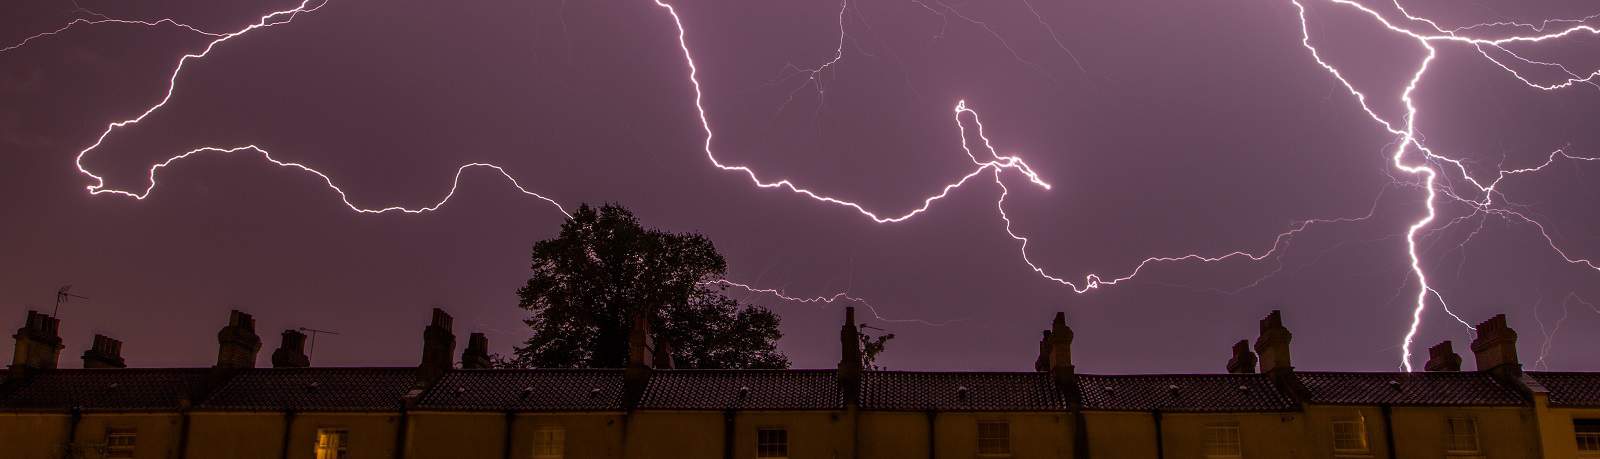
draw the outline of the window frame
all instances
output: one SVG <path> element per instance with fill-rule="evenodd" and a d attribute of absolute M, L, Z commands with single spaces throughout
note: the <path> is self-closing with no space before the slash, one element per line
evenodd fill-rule
<path fill-rule="evenodd" d="M 756 444 L 755 457 L 763 459 L 786 459 L 790 457 L 790 445 L 789 430 L 784 426 L 778 425 L 758 426 L 756 432 Z M 775 436 L 769 434 L 777 434 Z"/>
<path fill-rule="evenodd" d="M 1354 416 L 1335 417 L 1330 423 L 1333 443 L 1332 448 L 1336 454 L 1359 454 L 1371 452 L 1371 446 L 1365 422 L 1364 415 L 1359 413 Z M 1356 448 L 1340 447 L 1340 425 L 1354 425 L 1354 440 L 1360 444 Z"/>
<path fill-rule="evenodd" d="M 132 458 L 136 456 L 137 446 L 137 430 L 132 428 L 112 428 L 106 430 L 106 434 L 104 438 L 104 447 L 102 452 L 102 456 L 108 458 Z M 113 439 L 124 438 L 129 440 L 125 444 L 121 444 Z"/>
<path fill-rule="evenodd" d="M 1475 417 L 1467 415 L 1454 415 L 1446 417 L 1445 440 L 1445 455 L 1476 456 L 1482 454 L 1481 430 Z M 1473 449 L 1457 449 L 1457 438 L 1470 438 Z M 1470 433 L 1465 436 L 1457 431 L 1457 422 L 1464 422 L 1464 426 L 1470 426 Z"/>
<path fill-rule="evenodd" d="M 350 429 L 341 427 L 325 427 L 316 429 L 316 437 L 314 442 L 313 457 L 317 459 L 345 459 L 350 457 L 349 447 Z M 332 445 L 327 444 L 324 440 L 330 438 L 337 439 Z"/>
<path fill-rule="evenodd" d="M 1239 423 L 1235 421 L 1209 423 L 1203 426 L 1203 457 L 1210 459 L 1238 459 L 1243 457 L 1242 429 Z"/>
<path fill-rule="evenodd" d="M 974 435 L 976 453 L 977 457 L 994 458 L 1004 458 L 1012 456 L 1010 424 L 1008 420 L 1002 419 L 980 419 L 975 422 L 975 437 Z M 987 436 L 985 431 L 986 426 L 989 427 Z M 996 426 L 1000 435 L 994 435 L 997 431 Z M 990 442 L 986 448 L 986 440 Z"/>
<path fill-rule="evenodd" d="M 541 425 L 536 428 L 534 433 L 531 458 L 536 459 L 561 459 L 565 457 L 565 430 L 563 426 L 549 425 Z"/>
<path fill-rule="evenodd" d="M 1600 457 L 1600 419 L 1594 418 L 1572 418 L 1575 446 L 1578 456 L 1589 457 Z M 1590 440 L 1589 444 L 1591 448 L 1585 450 L 1585 439 Z"/>

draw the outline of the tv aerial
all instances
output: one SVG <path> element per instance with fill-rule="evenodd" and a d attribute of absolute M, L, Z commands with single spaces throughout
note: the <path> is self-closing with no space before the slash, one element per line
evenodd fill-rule
<path fill-rule="evenodd" d="M 298 327 L 297 330 L 304 332 L 309 332 L 311 335 L 310 343 L 307 355 L 308 361 L 314 354 L 316 339 L 319 334 L 339 335 L 339 333 L 335 331 L 315 329 L 306 327 Z"/>
<path fill-rule="evenodd" d="M 61 304 L 69 301 L 74 298 L 76 299 L 89 300 L 89 298 L 84 296 L 74 294 L 70 292 L 73 286 L 69 284 L 59 288 L 56 294 L 56 300 L 55 305 L 52 311 L 51 317 L 56 318 L 58 314 Z"/>

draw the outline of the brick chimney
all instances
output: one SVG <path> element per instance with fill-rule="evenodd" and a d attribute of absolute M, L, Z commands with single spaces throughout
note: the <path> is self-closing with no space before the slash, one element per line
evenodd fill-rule
<path fill-rule="evenodd" d="M 11 378 L 20 378 L 28 376 L 31 372 L 56 368 L 60 352 L 65 348 L 59 335 L 59 319 L 29 310 L 25 323 L 14 335 L 15 345 L 13 362 L 10 367 Z"/>
<path fill-rule="evenodd" d="M 273 368 L 293 368 L 310 367 L 310 362 L 305 350 L 306 335 L 296 330 L 284 330 L 282 334 L 282 342 L 279 348 L 275 350 L 271 356 Z"/>
<path fill-rule="evenodd" d="M 1249 340 L 1240 340 L 1232 347 L 1232 356 L 1228 362 L 1226 368 L 1228 373 L 1239 374 L 1252 374 L 1256 372 L 1257 358 L 1255 353 L 1250 350 Z"/>
<path fill-rule="evenodd" d="M 1264 318 L 1260 320 L 1260 334 L 1253 346 L 1259 358 L 1260 373 L 1272 373 L 1284 371 L 1292 371 L 1293 367 L 1291 362 L 1290 345 L 1292 334 L 1283 324 L 1280 310 L 1273 310 Z"/>
<path fill-rule="evenodd" d="M 650 322 L 650 315 L 642 309 L 631 316 L 631 325 L 628 338 L 628 356 L 627 365 L 624 371 L 624 395 L 627 406 L 636 406 L 644 391 L 652 374 L 655 361 L 654 350 L 655 344 Z"/>
<path fill-rule="evenodd" d="M 122 342 L 97 333 L 93 338 L 92 347 L 82 354 L 83 367 L 87 369 L 108 368 L 126 368 L 126 364 L 120 353 Z"/>
<path fill-rule="evenodd" d="M 488 351 L 487 337 L 482 333 L 471 333 L 466 347 L 461 356 L 461 367 L 464 369 L 485 369 L 490 368 L 491 364 Z"/>
<path fill-rule="evenodd" d="M 1462 357 L 1453 351 L 1452 341 L 1447 340 L 1429 348 L 1429 353 L 1430 357 L 1423 368 L 1427 371 L 1431 371 L 1435 372 L 1440 371 L 1457 372 L 1461 370 Z"/>
<path fill-rule="evenodd" d="M 656 336 L 655 340 L 656 346 L 653 352 L 653 368 L 658 369 L 675 369 L 675 362 L 673 356 L 673 348 L 670 340 L 663 336 Z"/>
<path fill-rule="evenodd" d="M 1073 381 L 1075 368 L 1072 362 L 1071 353 L 1071 343 L 1074 337 L 1074 333 L 1066 324 L 1064 312 L 1057 311 L 1053 318 L 1047 339 L 1049 350 L 1049 354 L 1046 360 L 1048 370 L 1058 385 Z"/>
<path fill-rule="evenodd" d="M 423 335 L 423 353 L 421 362 L 419 366 L 419 378 L 429 385 L 437 381 L 453 367 L 453 358 L 455 343 L 455 337 L 452 332 L 453 320 L 451 316 L 439 308 L 432 308 L 431 324 L 425 327 Z"/>
<path fill-rule="evenodd" d="M 1039 345 L 1039 352 L 1035 362 L 1035 370 L 1041 372 L 1045 372 L 1049 370 L 1049 359 L 1051 348 L 1050 340 L 1051 330 L 1043 330 L 1041 339 Z"/>
<path fill-rule="evenodd" d="M 1506 377 L 1521 374 L 1521 367 L 1516 348 L 1517 334 L 1508 324 L 1505 314 L 1499 314 L 1479 324 L 1476 328 L 1476 337 L 1471 344 L 1471 348 L 1474 353 L 1478 371 L 1491 371 L 1503 373 Z"/>
<path fill-rule="evenodd" d="M 856 405 L 859 401 L 861 382 L 861 374 L 863 367 L 863 352 L 861 348 L 860 333 L 855 317 L 855 307 L 845 307 L 845 319 L 840 330 L 841 358 L 837 366 L 837 373 L 847 404 Z"/>
<path fill-rule="evenodd" d="M 251 315 L 237 310 L 231 310 L 229 324 L 221 329 L 217 334 L 219 345 L 219 352 L 216 367 L 232 369 L 251 368 L 255 367 L 257 355 L 262 345 L 261 341 L 255 330 L 255 323 Z"/>

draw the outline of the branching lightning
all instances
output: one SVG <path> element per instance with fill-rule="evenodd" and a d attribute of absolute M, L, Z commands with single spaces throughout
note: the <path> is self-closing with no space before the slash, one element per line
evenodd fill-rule
<path fill-rule="evenodd" d="M 1387 119 L 1368 106 L 1368 98 L 1312 45 L 1304 0 L 1289 0 L 1299 11 L 1301 44 L 1318 64 L 1342 84 L 1372 120 L 1396 137 L 1390 159 L 1394 168 L 1423 182 L 1425 213 L 1409 225 L 1405 233 L 1410 272 L 1419 281 L 1410 326 L 1402 345 L 1401 366 L 1410 371 L 1411 349 L 1430 296 L 1449 312 L 1444 296 L 1430 284 L 1419 249 L 1419 239 L 1470 218 L 1494 216 L 1535 226 L 1555 253 L 1569 263 L 1600 271 L 1594 260 L 1569 254 L 1540 222 L 1518 210 L 1498 188 L 1505 179 L 1539 172 L 1562 160 L 1592 163 L 1600 158 L 1570 154 L 1564 149 L 1552 152 L 1544 162 L 1530 167 L 1500 169 L 1492 180 L 1481 181 L 1468 172 L 1466 163 L 1429 150 L 1415 124 L 1421 113 L 1413 97 L 1438 54 L 1436 45 L 1453 43 L 1473 47 L 1480 55 L 1530 87 L 1552 92 L 1586 84 L 1600 89 L 1600 72 L 1576 72 L 1563 64 L 1528 59 L 1508 49 L 1507 45 L 1535 43 L 1600 32 L 1586 23 L 1600 15 L 1576 19 L 1555 19 L 1536 24 L 1501 22 L 1446 29 L 1431 20 L 1411 15 L 1396 0 L 1393 7 L 1412 24 L 1425 24 L 1429 31 L 1420 32 L 1394 24 L 1383 13 L 1351 0 L 1326 0 L 1331 3 L 1359 10 L 1391 31 L 1412 38 L 1426 50 L 1399 97 L 1405 109 L 1404 119 Z M 920 206 L 897 212 L 873 211 L 863 204 L 831 196 L 799 185 L 789 179 L 765 177 L 750 166 L 726 163 L 717 156 L 714 129 L 704 104 L 705 96 L 683 18 L 668 0 L 651 0 L 671 18 L 694 97 L 695 114 L 703 134 L 702 154 L 715 169 L 744 176 L 756 188 L 785 190 L 820 203 L 846 208 L 877 224 L 900 223 L 914 218 L 979 175 L 987 174 L 1000 189 L 994 205 L 1007 236 L 1017 242 L 1020 258 L 1036 274 L 1080 294 L 1133 279 L 1152 264 L 1187 262 L 1214 263 L 1232 260 L 1257 262 L 1280 256 L 1293 238 L 1315 225 L 1363 221 L 1373 217 L 1377 204 L 1364 216 L 1297 220 L 1262 249 L 1147 257 L 1120 274 L 1087 274 L 1081 279 L 1068 279 L 1037 264 L 1028 253 L 1029 238 L 1017 230 L 1005 206 L 1011 191 L 1004 179 L 1011 173 L 1046 191 L 1052 187 L 1019 156 L 1000 154 L 991 143 L 976 112 L 964 100 L 956 102 L 953 113 L 963 149 L 973 168 L 921 200 Z M 87 189 L 92 195 L 111 194 L 143 200 L 154 192 L 159 171 L 183 159 L 204 154 L 256 153 L 270 164 L 316 175 L 352 211 L 363 213 L 427 213 L 441 208 L 453 197 L 467 169 L 493 169 L 525 194 L 543 200 L 570 217 L 560 202 L 522 186 L 506 169 L 490 163 L 470 163 L 457 167 L 449 191 L 434 204 L 420 207 L 358 205 L 327 175 L 305 164 L 277 160 L 264 148 L 255 145 L 198 147 L 155 164 L 148 169 L 148 186 L 141 191 L 114 188 L 84 165 L 84 158 L 98 149 L 115 131 L 135 125 L 165 106 L 173 97 L 185 66 L 204 59 L 219 45 L 257 30 L 287 24 L 303 13 L 312 13 L 327 5 L 328 0 L 304 0 L 295 7 L 262 15 L 256 22 L 229 33 L 210 32 L 169 19 L 150 21 L 111 18 L 95 13 L 95 19 L 75 19 L 59 29 L 31 36 L 0 50 L 4 53 L 76 27 L 107 24 L 178 27 L 213 38 L 202 50 L 182 56 L 172 70 L 164 96 L 135 117 L 109 123 L 93 143 L 79 151 L 74 162 L 80 173 L 92 180 Z M 798 303 L 830 304 L 844 300 L 867 306 L 879 320 L 939 325 L 944 323 L 913 319 L 884 319 L 870 303 L 846 293 L 808 297 L 723 279 L 709 282 Z M 847 0 L 840 3 L 838 45 L 830 59 L 811 67 L 788 66 L 788 70 L 807 79 L 795 92 L 808 86 L 823 94 L 822 77 L 844 58 L 845 15 L 850 6 Z M 941 17 L 948 28 L 950 15 L 983 29 L 1025 66 L 1040 67 L 1017 53 L 996 29 L 938 0 L 911 0 L 915 4 Z M 1441 198 L 1468 206 L 1473 212 L 1435 227 Z M 1030 2 L 1022 1 L 1052 39 L 1082 72 L 1084 66 Z M 1540 82 L 1516 70 L 1518 65 L 1556 69 L 1567 77 L 1558 81 Z M 1484 38 L 1468 37 L 1463 33 L 1503 29 L 1529 30 L 1532 34 Z M 968 119 L 986 153 L 974 154 L 968 136 Z M 1469 195 L 1458 193 L 1450 183 L 1455 174 L 1472 187 Z M 1408 161 L 1414 154 L 1421 154 L 1421 162 Z M 1242 288 L 1262 283 L 1264 276 Z"/>

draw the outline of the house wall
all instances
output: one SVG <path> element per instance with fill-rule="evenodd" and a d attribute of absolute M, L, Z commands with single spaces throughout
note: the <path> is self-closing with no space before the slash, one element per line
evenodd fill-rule
<path fill-rule="evenodd" d="M 505 414 L 497 412 L 410 412 L 408 416 L 408 430 L 406 442 L 407 459 L 501 458 L 505 431 Z"/>
<path fill-rule="evenodd" d="M 625 456 L 631 459 L 708 458 L 719 458 L 723 457 L 724 419 L 721 411 L 651 411 L 634 411 L 627 421 L 626 431 Z"/>
<path fill-rule="evenodd" d="M 191 414 L 190 437 L 187 450 L 187 458 L 280 459 L 285 414 L 279 412 L 196 412 Z"/>
<path fill-rule="evenodd" d="M 1395 407 L 1392 415 L 1395 426 L 1396 448 L 1396 457 L 1441 457 L 1445 455 L 1448 418 L 1456 416 L 1470 417 L 1476 420 L 1481 453 L 1476 456 L 1491 459 L 1522 459 L 1539 457 L 1538 435 L 1533 411 L 1520 407 Z"/>
<path fill-rule="evenodd" d="M 1243 458 L 1311 458 L 1314 446 L 1306 444 L 1302 435 L 1305 430 L 1303 414 L 1292 412 L 1280 413 L 1164 413 L 1162 417 L 1162 432 L 1164 440 L 1164 456 L 1168 458 L 1193 458 L 1206 457 L 1206 426 L 1221 423 L 1236 423 L 1239 427 Z"/>
<path fill-rule="evenodd" d="M 1088 436 L 1089 457 L 1093 459 L 1154 459 L 1158 458 L 1155 439 L 1154 416 L 1149 412 L 1103 412 L 1089 411 L 1084 413 Z"/>
<path fill-rule="evenodd" d="M 1351 457 L 1358 458 L 1385 459 L 1394 457 L 1386 444 L 1386 435 L 1382 409 L 1376 406 L 1305 405 L 1302 437 L 1308 458 L 1326 459 Z M 1366 452 L 1342 451 L 1334 451 L 1333 422 L 1341 419 L 1359 419 L 1364 423 L 1367 446 Z"/>
<path fill-rule="evenodd" d="M 8 457 L 29 458 L 47 458 L 60 457 L 65 449 L 70 416 L 59 413 L 0 413 L 0 442 Z"/>
<path fill-rule="evenodd" d="M 182 420 L 180 413 L 168 413 L 88 413 L 83 415 L 78 425 L 76 438 L 74 442 L 79 451 L 86 451 L 85 457 L 98 457 L 110 430 L 132 430 L 135 434 L 135 459 L 178 458 L 178 445 Z"/>
<path fill-rule="evenodd" d="M 786 429 L 789 443 L 788 454 L 791 459 L 851 458 L 852 433 L 847 415 L 842 411 L 740 411 L 735 413 L 734 458 L 755 458 L 757 451 L 758 429 L 766 427 L 780 427 Z"/>

